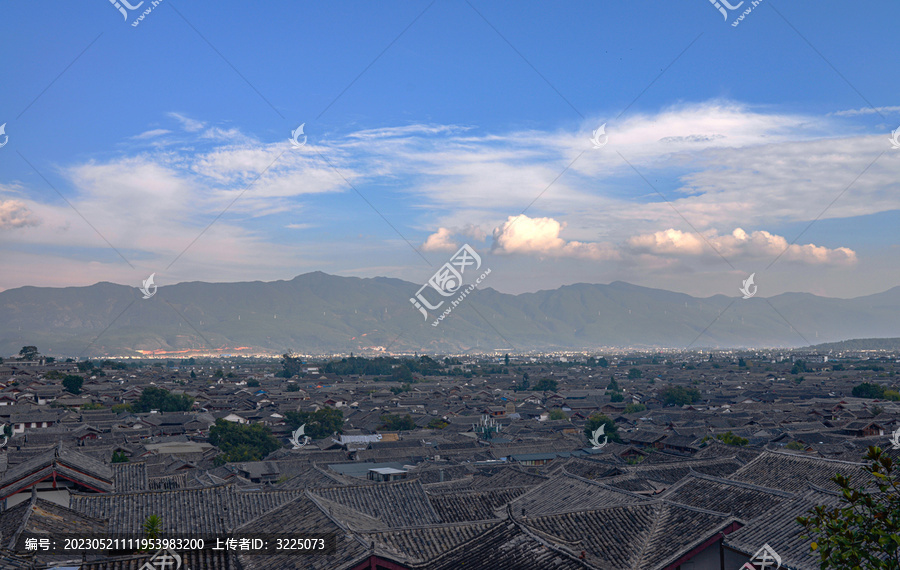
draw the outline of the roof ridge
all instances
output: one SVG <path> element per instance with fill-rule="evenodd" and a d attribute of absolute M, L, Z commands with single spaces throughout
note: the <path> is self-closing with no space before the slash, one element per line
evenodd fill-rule
<path fill-rule="evenodd" d="M 795 458 L 813 461 L 821 461 L 833 463 L 838 463 L 856 466 L 866 466 L 866 463 L 824 458 L 820 457 L 813 457 L 795 454 L 783 451 L 767 450 L 762 453 L 769 453 L 777 455 L 787 456 Z M 761 453 L 760 456 L 764 454 Z"/>
<path fill-rule="evenodd" d="M 743 487 L 751 489 L 758 490 L 785 497 L 786 498 L 793 498 L 797 496 L 797 494 L 781 490 L 745 482 L 733 480 L 697 472 L 692 470 L 690 474 L 695 477 L 723 483 L 739 487 Z M 682 481 L 687 482 L 686 478 Z M 683 482 L 679 481 L 679 485 Z"/>
<path fill-rule="evenodd" d="M 661 519 L 665 511 L 664 506 L 666 504 L 659 500 L 655 500 L 651 505 L 655 511 L 655 515 L 653 519 L 653 523 L 647 534 L 646 539 L 642 541 L 641 549 L 631 566 L 632 570 L 639 570 L 643 567 L 643 563 L 647 554 L 647 550 L 655 535 Z"/>

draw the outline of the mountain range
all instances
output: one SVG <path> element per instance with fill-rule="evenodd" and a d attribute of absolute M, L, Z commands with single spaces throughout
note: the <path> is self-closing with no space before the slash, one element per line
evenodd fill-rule
<path fill-rule="evenodd" d="M 847 339 L 900 336 L 900 288 L 852 299 L 827 298 L 805 293 L 787 293 L 767 298 L 718 295 L 704 298 L 625 283 L 565 285 L 556 289 L 513 295 L 489 288 L 472 290 L 442 322 L 433 311 L 426 320 L 410 301 L 421 285 L 397 279 L 342 277 L 314 271 L 286 281 L 221 283 L 187 282 L 158 288 L 154 295 L 146 300 L 137 288 L 105 282 L 83 287 L 50 288 L 26 286 L 0 292 L 0 355 L 15 355 L 23 345 L 36 345 L 43 354 L 58 356 L 138 356 L 142 354 L 279 354 L 290 350 L 302 354 L 364 353 L 385 349 L 391 352 L 455 353 L 498 350 L 511 352 L 596 349 L 605 348 L 796 347 Z M 430 290 L 432 302 L 438 297 Z"/>

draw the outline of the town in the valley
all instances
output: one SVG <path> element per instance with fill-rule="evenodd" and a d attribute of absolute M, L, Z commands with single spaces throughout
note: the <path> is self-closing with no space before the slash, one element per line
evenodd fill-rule
<path fill-rule="evenodd" d="M 619 351 L 556 354 L 264 356 L 63 359 L 44 356 L 38 346 L 26 346 L 0 363 L 0 419 L 5 431 L 0 458 L 0 567 L 9 568 L 139 569 L 160 567 L 159 549 L 128 548 L 116 543 L 77 553 L 41 548 L 41 541 L 90 536 L 114 538 L 205 537 L 207 548 L 181 550 L 178 563 L 190 568 L 454 569 L 539 568 L 651 569 L 728 568 L 819 568 L 819 559 L 809 529 L 797 521 L 817 506 L 842 507 L 841 477 L 852 487 L 873 488 L 872 457 L 900 459 L 900 352 L 887 350 Z M 275 534 L 328 537 L 328 552 L 256 554 L 233 548 L 208 548 L 215 537 Z"/>

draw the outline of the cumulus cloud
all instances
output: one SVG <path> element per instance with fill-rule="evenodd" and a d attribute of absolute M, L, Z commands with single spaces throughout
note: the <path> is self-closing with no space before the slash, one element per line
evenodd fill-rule
<path fill-rule="evenodd" d="M 701 237 L 692 232 L 684 232 L 671 228 L 666 230 L 633 236 L 627 240 L 627 245 L 633 252 L 667 256 L 677 255 L 684 256 L 695 256 L 714 254 L 709 245 L 726 258 L 748 257 L 753 258 L 769 257 L 773 259 L 781 254 L 786 259 L 808 264 L 851 264 L 857 261 L 856 253 L 852 249 L 841 247 L 832 249 L 814 244 L 790 244 L 786 238 L 764 231 L 755 231 L 748 233 L 741 228 L 737 228 L 729 235 L 719 235 L 714 230 L 707 232 Z"/>
<path fill-rule="evenodd" d="M 552 257 L 570 257 L 597 260 L 615 259 L 620 256 L 612 245 L 604 243 L 587 243 L 575 241 L 567 241 L 559 236 L 565 225 L 552 218 L 531 218 L 525 215 L 510 216 L 504 224 L 494 230 L 492 252 L 503 254 L 534 254 Z"/>
<path fill-rule="evenodd" d="M 0 200 L 0 229 L 12 229 L 40 225 L 40 219 L 30 210 L 24 202 L 17 200 Z"/>
<path fill-rule="evenodd" d="M 470 223 L 461 228 L 458 227 L 454 228 L 440 227 L 438 231 L 428 236 L 423 245 L 423 251 L 449 251 L 458 249 L 459 245 L 456 238 L 466 237 L 481 242 L 485 240 L 486 234 L 484 230 L 478 225 Z"/>
<path fill-rule="evenodd" d="M 422 247 L 423 251 L 453 251 L 459 247 L 453 239 L 453 233 L 450 229 L 441 227 L 438 231 L 428 236 Z"/>

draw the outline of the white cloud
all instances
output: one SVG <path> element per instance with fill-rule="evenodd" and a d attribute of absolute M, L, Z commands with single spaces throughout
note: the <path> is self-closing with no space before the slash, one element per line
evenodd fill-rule
<path fill-rule="evenodd" d="M 205 123 L 185 116 L 179 113 L 173 112 L 169 112 L 168 116 L 177 120 L 181 123 L 182 128 L 186 131 L 191 132 L 196 132 L 205 128 Z"/>
<path fill-rule="evenodd" d="M 866 107 L 855 109 L 837 111 L 830 114 L 834 116 L 851 116 L 868 115 L 880 113 L 896 113 L 900 112 L 900 106 L 885 106 L 881 107 Z"/>
<path fill-rule="evenodd" d="M 27 206 L 24 201 L 16 200 L 4 200 L 0 199 L 0 230 L 20 228 L 40 225 L 41 221 Z"/>
<path fill-rule="evenodd" d="M 783 253 L 784 259 L 809 264 L 824 264 L 843 265 L 856 263 L 857 257 L 854 251 L 845 247 L 831 249 L 813 244 L 790 244 L 786 238 L 764 231 L 755 231 L 748 233 L 739 227 L 729 235 L 719 235 L 714 231 L 705 232 L 703 238 L 692 232 L 684 232 L 671 228 L 663 231 L 633 236 L 626 241 L 628 246 L 634 253 L 646 253 L 663 256 L 718 256 L 712 248 L 727 259 L 750 258 L 765 258 L 774 259 Z"/>
<path fill-rule="evenodd" d="M 453 233 L 450 229 L 441 227 L 438 231 L 428 236 L 422 247 L 423 251 L 454 251 L 459 247 L 453 239 Z"/>
<path fill-rule="evenodd" d="M 131 138 L 136 139 L 146 139 L 153 138 L 171 133 L 172 131 L 165 129 L 153 129 L 144 132 Z"/>
<path fill-rule="evenodd" d="M 567 241 L 559 236 L 565 225 L 552 218 L 531 218 L 525 215 L 509 216 L 506 222 L 494 230 L 492 251 L 501 254 L 529 254 L 552 257 L 570 257 L 597 260 L 615 259 L 620 256 L 612 245 L 605 243 L 586 243 L 575 241 Z"/>

